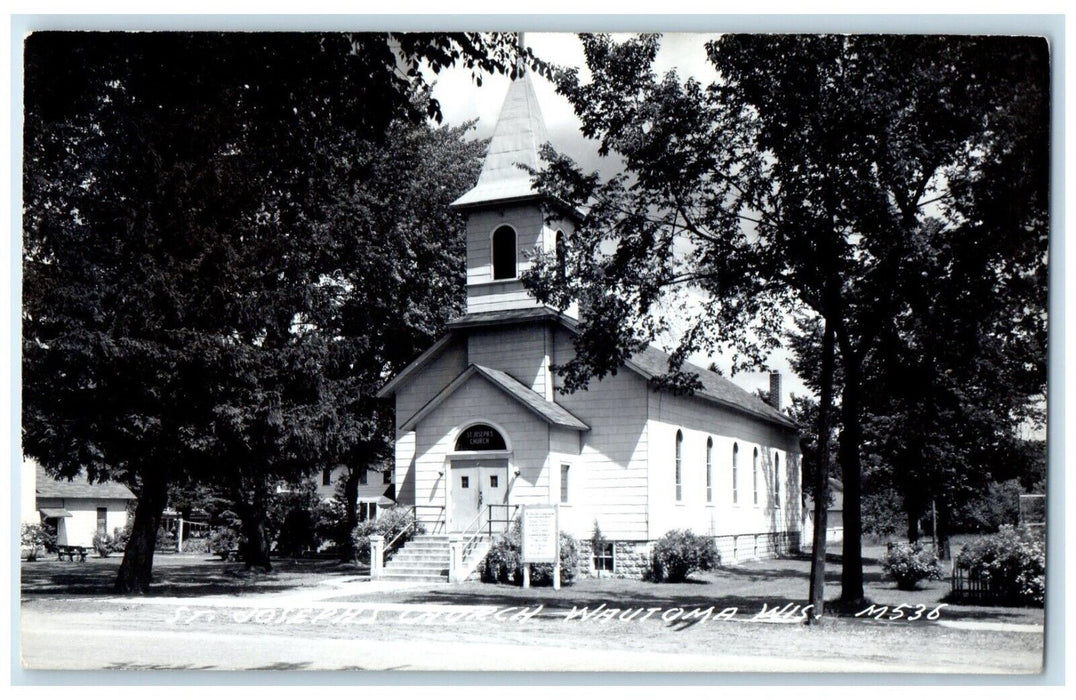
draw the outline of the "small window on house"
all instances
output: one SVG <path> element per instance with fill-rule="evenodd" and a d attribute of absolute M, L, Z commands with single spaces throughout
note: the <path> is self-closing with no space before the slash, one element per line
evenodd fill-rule
<path fill-rule="evenodd" d="M 775 453 L 774 456 L 773 481 L 773 491 L 774 507 L 779 508 L 780 506 L 780 463 L 779 454 Z"/>
<path fill-rule="evenodd" d="M 754 505 L 758 505 L 758 479 L 759 475 L 758 464 L 758 459 L 759 453 L 756 446 L 753 453 L 752 477 L 753 479 L 753 501 Z"/>
<path fill-rule="evenodd" d="M 497 488 L 499 483 L 498 475 L 490 475 L 490 488 Z"/>
<path fill-rule="evenodd" d="M 372 520 L 377 518 L 377 509 L 378 507 L 376 503 L 370 503 L 369 506 L 368 517 Z"/>
<path fill-rule="evenodd" d="M 517 255 L 516 244 L 516 233 L 510 226 L 502 226 L 494 232 L 492 239 L 492 252 L 493 280 L 516 278 L 516 259 Z"/>
<path fill-rule="evenodd" d="M 359 485 L 367 485 L 368 478 L 368 474 L 366 469 L 362 469 L 359 474 Z"/>
<path fill-rule="evenodd" d="M 383 472 L 383 484 L 392 484 L 392 474 L 391 470 L 387 470 Z"/>
<path fill-rule="evenodd" d="M 682 501 L 682 449 L 683 437 L 682 432 L 678 430 L 676 435 L 675 450 L 675 500 L 678 502 Z"/>
<path fill-rule="evenodd" d="M 568 503 L 569 497 L 569 476 L 570 464 L 561 464 L 560 469 L 560 503 Z"/>
<path fill-rule="evenodd" d="M 465 489 L 469 488 L 469 477 L 467 476 L 461 476 L 461 488 Z"/>
<path fill-rule="evenodd" d="M 733 504 L 738 503 L 738 443 L 733 443 L 732 462 L 732 500 Z"/>
<path fill-rule="evenodd" d="M 615 569 L 615 550 L 614 543 L 610 542 L 603 542 L 593 554 L 593 566 L 595 571 L 604 571 L 613 572 Z"/>
<path fill-rule="evenodd" d="M 707 503 L 712 502 L 712 460 L 713 442 L 712 438 L 708 438 L 706 448 L 706 499 Z"/>
<path fill-rule="evenodd" d="M 331 468 L 325 468 L 322 472 L 322 485 L 327 486 L 331 485 Z"/>
<path fill-rule="evenodd" d="M 97 532 L 103 535 L 107 534 L 107 507 L 99 507 L 96 509 L 97 517 Z"/>

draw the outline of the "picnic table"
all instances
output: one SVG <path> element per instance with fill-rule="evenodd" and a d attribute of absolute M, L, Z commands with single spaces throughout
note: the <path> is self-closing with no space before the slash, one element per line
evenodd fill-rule
<path fill-rule="evenodd" d="M 87 556 L 87 548 L 82 546 L 57 545 L 56 549 L 59 561 L 61 561 L 66 557 L 73 562 L 78 558 L 79 561 L 85 561 Z"/>

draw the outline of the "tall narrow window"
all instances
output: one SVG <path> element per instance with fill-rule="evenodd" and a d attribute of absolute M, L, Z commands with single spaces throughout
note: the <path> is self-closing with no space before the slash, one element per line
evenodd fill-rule
<path fill-rule="evenodd" d="M 773 488 L 774 508 L 780 508 L 780 464 L 779 454 L 775 453 L 774 456 L 773 481 Z"/>
<path fill-rule="evenodd" d="M 516 233 L 510 226 L 502 226 L 494 232 L 492 239 L 492 254 L 493 280 L 506 279 L 513 279 L 517 276 L 516 271 Z"/>
<path fill-rule="evenodd" d="M 682 500 L 682 449 L 683 437 L 682 432 L 678 430 L 676 435 L 675 452 L 675 498 L 678 503 Z"/>
<path fill-rule="evenodd" d="M 107 507 L 99 507 L 96 509 L 97 517 L 97 532 L 102 535 L 107 534 Z"/>
<path fill-rule="evenodd" d="M 708 438 L 706 448 L 706 502 L 708 503 L 712 502 L 712 460 L 713 442 L 712 438 Z"/>
<path fill-rule="evenodd" d="M 383 484 L 392 484 L 392 474 L 391 470 L 387 470 L 383 472 Z"/>
<path fill-rule="evenodd" d="M 564 231 L 558 230 L 555 236 L 555 250 L 557 270 L 558 277 L 562 279 L 566 276 L 567 258 L 567 250 Z"/>
<path fill-rule="evenodd" d="M 569 478 L 570 464 L 561 464 L 560 469 L 560 503 L 568 503 L 570 491 L 569 488 Z"/>
<path fill-rule="evenodd" d="M 758 464 L 758 458 L 759 454 L 757 446 L 753 453 L 752 477 L 753 479 L 753 501 L 754 505 L 758 505 L 758 479 L 759 475 Z"/>
<path fill-rule="evenodd" d="M 360 469 L 359 478 L 359 485 L 367 485 L 368 477 L 367 468 Z"/>
<path fill-rule="evenodd" d="M 738 503 L 738 444 L 734 442 L 732 454 L 732 500 L 733 504 Z"/>
<path fill-rule="evenodd" d="M 331 468 L 325 468 L 322 472 L 322 485 L 327 486 L 331 485 Z"/>

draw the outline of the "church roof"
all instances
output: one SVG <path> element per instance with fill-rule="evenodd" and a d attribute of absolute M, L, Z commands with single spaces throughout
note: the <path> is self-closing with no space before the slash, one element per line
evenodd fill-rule
<path fill-rule="evenodd" d="M 535 169 L 539 167 L 539 149 L 549 138 L 529 73 L 525 72 L 512 82 L 505 98 L 476 186 L 453 202 L 453 207 L 468 207 L 490 202 L 523 199 L 537 196 L 531 185 L 531 175 L 519 165 Z"/>
<path fill-rule="evenodd" d="M 697 374 L 702 386 L 696 389 L 692 395 L 724 405 L 789 428 L 798 429 L 797 423 L 757 396 L 745 390 L 723 376 L 685 361 L 682 366 L 682 372 Z M 669 354 L 651 346 L 648 346 L 628 359 L 627 366 L 650 380 L 669 373 Z"/>
<path fill-rule="evenodd" d="M 424 418 L 441 404 L 469 379 L 477 373 L 496 387 L 547 423 L 577 430 L 590 430 L 589 426 L 561 406 L 546 399 L 504 372 L 479 365 L 472 364 L 401 426 L 400 431 L 410 431 Z"/>

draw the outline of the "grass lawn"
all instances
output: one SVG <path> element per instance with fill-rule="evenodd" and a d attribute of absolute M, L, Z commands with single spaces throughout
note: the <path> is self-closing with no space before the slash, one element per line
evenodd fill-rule
<path fill-rule="evenodd" d="M 770 608 L 790 603 L 806 604 L 810 565 L 809 556 L 795 556 L 747 563 L 692 575 L 685 584 L 655 583 L 632 579 L 582 578 L 556 592 L 549 587 L 524 589 L 514 585 L 468 582 L 457 586 L 378 593 L 375 598 L 382 602 L 461 604 L 483 604 L 503 606 L 543 604 L 547 609 L 566 610 L 602 604 L 620 607 L 734 607 L 753 614 L 761 610 L 764 604 Z M 881 566 L 885 546 L 866 546 L 864 550 L 864 594 L 871 603 L 893 607 L 898 605 L 925 606 L 928 611 L 947 601 L 950 581 L 924 581 L 916 591 L 902 591 L 884 576 Z M 942 610 L 942 619 L 1043 625 L 1044 615 L 1041 608 L 957 605 L 950 604 Z M 833 602 L 840 594 L 840 556 L 831 553 L 827 558 L 826 599 Z M 829 613 L 852 617 L 857 610 L 840 610 L 830 605 Z M 370 600 L 370 596 L 358 595 L 332 599 L 340 601 Z"/>
<path fill-rule="evenodd" d="M 210 595 L 279 592 L 318 585 L 328 577 L 367 574 L 368 569 L 333 560 L 278 559 L 273 561 L 274 571 L 267 573 L 246 571 L 242 563 L 222 561 L 219 557 L 202 554 L 157 554 L 154 558 L 153 575 L 150 596 L 172 596 L 193 597 Z M 113 595 L 112 586 L 122 559 L 122 554 L 101 558 L 91 555 L 83 562 L 57 561 L 54 556 L 47 556 L 35 562 L 20 562 L 22 595 L 36 597 L 59 596 L 63 597 Z"/>

